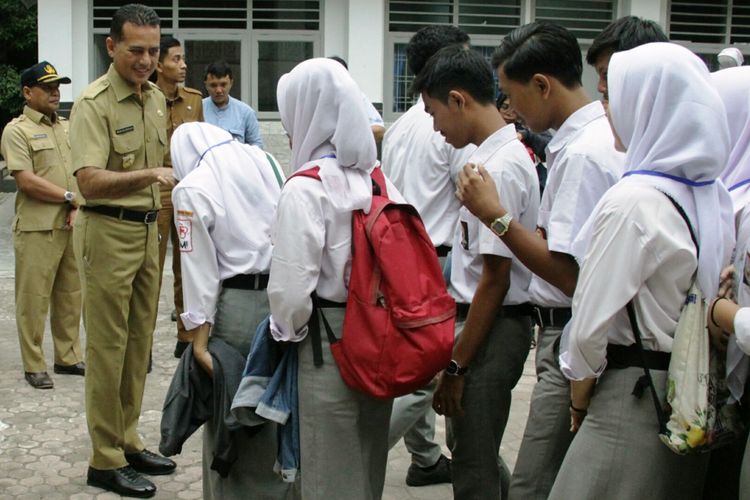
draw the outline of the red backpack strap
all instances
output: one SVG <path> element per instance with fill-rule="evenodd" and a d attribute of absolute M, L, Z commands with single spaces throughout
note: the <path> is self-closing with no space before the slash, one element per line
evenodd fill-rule
<path fill-rule="evenodd" d="M 371 174 L 371 178 L 374 184 L 378 186 L 380 190 L 380 195 L 386 198 L 388 198 L 386 183 L 385 177 L 380 166 L 378 166 L 373 170 Z"/>
<path fill-rule="evenodd" d="M 319 166 L 313 166 L 313 167 L 295 172 L 290 176 L 286 180 L 286 182 L 295 177 L 307 177 L 315 179 L 320 180 L 319 172 L 320 168 Z"/>

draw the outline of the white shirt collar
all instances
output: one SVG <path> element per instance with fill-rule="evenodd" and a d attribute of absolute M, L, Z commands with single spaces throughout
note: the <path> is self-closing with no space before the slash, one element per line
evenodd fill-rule
<path fill-rule="evenodd" d="M 591 122 L 606 115 L 605 111 L 600 101 L 594 101 L 576 110 L 567 118 L 547 146 L 547 153 L 556 153 L 565 147 L 579 131 Z"/>

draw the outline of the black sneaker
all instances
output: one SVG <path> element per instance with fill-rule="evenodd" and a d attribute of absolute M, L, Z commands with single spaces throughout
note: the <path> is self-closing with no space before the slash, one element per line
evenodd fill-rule
<path fill-rule="evenodd" d="M 117 493 L 123 496 L 143 498 L 149 498 L 154 496 L 156 492 L 156 487 L 152 482 L 143 477 L 130 466 L 126 466 L 121 468 L 112 470 L 100 470 L 89 467 L 87 475 L 87 484 L 93 486 Z"/>
<path fill-rule="evenodd" d="M 442 454 L 433 466 L 427 467 L 419 467 L 414 464 L 410 464 L 406 478 L 406 485 L 414 487 L 445 483 L 452 483 L 451 468 L 451 460 Z"/>

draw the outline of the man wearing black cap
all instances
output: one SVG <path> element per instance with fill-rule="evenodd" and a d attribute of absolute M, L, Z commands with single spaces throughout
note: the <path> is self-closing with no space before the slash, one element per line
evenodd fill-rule
<path fill-rule="evenodd" d="M 69 78 L 60 76 L 50 63 L 43 61 L 21 72 L 21 89 L 26 102 L 22 115 L 7 124 L 2 135 L 1 151 L 18 187 L 15 205 L 14 231 L 16 320 L 26 381 L 33 387 L 39 389 L 53 389 L 53 381 L 48 375 L 42 345 L 46 317 L 49 309 L 54 348 L 54 372 L 60 374 L 84 375 L 85 371 L 79 340 L 79 326 L 81 314 L 81 300 L 80 283 L 74 254 L 71 227 L 81 200 L 75 178 L 72 174 L 67 120 L 57 115 L 60 97 L 59 84 L 72 82 Z"/>

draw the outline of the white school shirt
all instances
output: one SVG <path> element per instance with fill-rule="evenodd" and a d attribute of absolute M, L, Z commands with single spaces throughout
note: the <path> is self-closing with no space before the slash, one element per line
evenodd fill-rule
<path fill-rule="evenodd" d="M 181 317 L 186 329 L 191 330 L 207 322 L 213 324 L 222 281 L 235 275 L 268 273 L 271 260 L 271 229 L 277 202 L 281 189 L 272 172 L 262 175 L 252 173 L 250 169 L 273 169 L 266 160 L 263 164 L 205 163 L 189 173 L 176 185 L 172 193 L 175 221 L 179 239 L 184 307 Z M 214 169 L 221 169 L 218 176 Z"/>
<path fill-rule="evenodd" d="M 449 292 L 458 303 L 471 303 L 483 269 L 482 255 L 494 255 L 512 259 L 510 277 L 510 287 L 504 299 L 503 305 L 513 305 L 529 302 L 528 287 L 532 274 L 513 254 L 499 238 L 465 207 L 461 207 L 453 241 Z M 516 222 L 533 231 L 537 220 L 539 204 L 539 184 L 536 170 L 525 148 L 518 139 L 514 125 L 510 124 L 496 131 L 481 144 L 471 156 L 470 161 L 484 166 L 495 181 L 500 198 L 504 206 Z"/>
<path fill-rule="evenodd" d="M 319 298 L 337 302 L 346 302 L 351 268 L 351 231 L 352 211 L 336 212 L 331 205 L 321 182 L 315 178 L 295 177 L 285 184 L 279 203 L 273 233 L 274 246 L 268 292 L 271 314 L 271 333 L 275 340 L 298 342 L 304 339 L 307 334 L 307 325 L 312 309 L 311 293 L 315 290 Z M 397 189 L 386 178 L 386 187 L 389 199 L 401 203 L 405 202 Z M 316 165 L 320 161 L 312 161 L 300 167 L 300 171 Z"/>
<path fill-rule="evenodd" d="M 745 385 L 750 367 L 750 319 L 750 301 L 750 205 L 744 205 L 735 215 L 737 230 L 736 246 L 734 264 L 736 272 L 737 303 L 742 307 L 736 315 L 734 321 L 735 332 L 729 339 L 727 350 L 726 370 L 727 374 L 727 385 L 734 400 L 739 400 L 744 392 Z"/>
<path fill-rule="evenodd" d="M 600 209 L 594 221 L 593 236 L 584 257 L 572 303 L 573 315 L 565 329 L 559 360 L 562 373 L 570 380 L 598 377 L 606 366 L 606 344 L 631 345 L 635 341 L 626 311 L 626 304 L 632 297 L 643 344 L 645 349 L 671 353 L 673 337 L 682 307 L 694 278 L 697 267 L 696 250 L 686 223 L 667 196 L 648 184 L 631 182 L 616 185 L 604 195 Z"/>
<path fill-rule="evenodd" d="M 455 184 L 458 174 L 467 162 L 476 148 L 473 144 L 457 150 L 447 143 L 441 134 L 434 131 L 432 117 L 425 111 L 424 102 L 420 99 L 392 125 L 386 131 L 383 142 L 382 163 L 384 171 L 408 202 L 416 208 L 422 219 L 430 239 L 435 247 L 452 244 L 455 226 L 457 222 L 460 202 L 455 196 Z"/>
<path fill-rule="evenodd" d="M 365 110 L 370 126 L 379 126 L 384 127 L 384 122 L 381 116 L 377 110 L 364 92 L 362 92 L 362 98 L 365 106 Z"/>
<path fill-rule="evenodd" d="M 614 137 L 601 102 L 594 101 L 579 109 L 566 119 L 546 148 L 548 176 L 539 211 L 537 226 L 545 231 L 549 250 L 573 255 L 571 245 L 583 225 L 606 190 L 616 183 L 624 171 L 624 155 L 614 150 Z M 543 307 L 570 307 L 571 298 L 549 283 L 534 274 L 529 288 L 532 302 Z"/>

